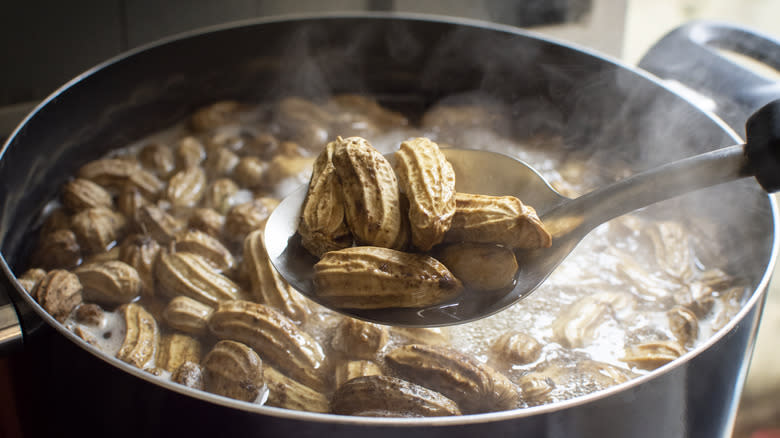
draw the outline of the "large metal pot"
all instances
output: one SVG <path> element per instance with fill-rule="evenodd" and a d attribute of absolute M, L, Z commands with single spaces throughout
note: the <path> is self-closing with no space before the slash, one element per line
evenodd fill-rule
<path fill-rule="evenodd" d="M 544 117 L 525 121 L 525 126 L 563 135 L 568 146 L 590 151 L 596 160 L 619 156 L 639 168 L 742 141 L 724 122 L 667 88 L 654 77 L 588 51 L 549 41 L 513 28 L 419 16 L 365 15 L 269 19 L 209 30 L 158 43 L 115 58 L 79 76 L 46 100 L 21 124 L 3 148 L 0 163 L 0 239 L 2 243 L 2 289 L 10 295 L 21 318 L 25 345 L 14 358 L 15 381 L 19 383 L 19 409 L 28 434 L 48 436 L 57 433 L 97 435 L 184 434 L 321 436 L 325 434 L 407 436 L 621 436 L 727 436 L 731 428 L 777 249 L 775 230 L 778 214 L 775 202 L 750 180 L 689 194 L 682 206 L 718 217 L 733 233 L 727 237 L 735 242 L 728 269 L 746 279 L 754 290 L 741 312 L 714 337 L 675 362 L 638 379 L 573 400 L 528 409 L 449 418 L 417 419 L 359 418 L 297 412 L 248 404 L 166 383 L 115 359 L 103 356 L 52 319 L 22 288 L 14 276 L 22 271 L 32 238 L 27 230 L 42 207 L 80 165 L 149 132 L 171 125 L 198 107 L 219 99 L 261 100 L 293 94 L 315 97 L 328 93 L 349 91 L 370 94 L 417 112 L 444 96 L 476 90 L 509 103 L 519 113 L 544 111 Z M 752 96 L 750 110 L 776 95 Z M 3 332 L 11 339 L 14 327 Z"/>

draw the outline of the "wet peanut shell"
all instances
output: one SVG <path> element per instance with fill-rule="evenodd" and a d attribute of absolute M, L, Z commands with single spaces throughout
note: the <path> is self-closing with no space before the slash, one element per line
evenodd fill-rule
<path fill-rule="evenodd" d="M 326 413 L 329 411 L 329 400 L 322 392 L 315 390 L 292 379 L 270 366 L 264 365 L 263 372 L 264 382 L 268 388 L 268 398 L 265 405 L 303 411 Z"/>
<path fill-rule="evenodd" d="M 150 143 L 142 148 L 138 155 L 138 158 L 141 164 L 148 169 L 154 171 L 160 178 L 167 179 L 172 174 L 175 169 L 175 160 L 172 149 L 166 145 L 159 143 Z"/>
<path fill-rule="evenodd" d="M 71 221 L 72 229 L 76 236 L 82 249 L 87 253 L 96 253 L 103 252 L 119 238 L 121 237 L 122 232 L 126 225 L 126 219 L 120 214 L 111 209 L 103 207 L 87 208 L 74 215 Z"/>
<path fill-rule="evenodd" d="M 301 218 L 298 228 L 302 245 L 315 256 L 320 257 L 326 252 L 345 248 L 352 245 L 352 236 L 346 223 L 344 207 L 343 190 L 332 160 L 333 153 L 336 147 L 337 142 L 329 142 L 314 163 L 313 170 L 308 189 L 301 212 Z"/>
<path fill-rule="evenodd" d="M 176 250 L 192 253 L 200 256 L 208 262 L 220 272 L 229 272 L 235 267 L 236 263 L 232 253 L 216 238 L 202 231 L 196 230 L 188 230 L 179 234 L 176 238 Z"/>
<path fill-rule="evenodd" d="M 374 358 L 377 354 L 385 345 L 388 339 L 388 329 L 386 327 L 352 318 L 345 318 L 339 323 L 331 340 L 331 345 L 335 351 L 337 351 L 349 358 L 370 359 Z"/>
<path fill-rule="evenodd" d="M 90 162 L 81 167 L 78 173 L 78 177 L 91 180 L 102 186 L 118 191 L 127 186 L 135 187 L 146 197 L 150 199 L 156 199 L 164 185 L 156 176 L 140 167 L 136 162 L 128 160 L 116 158 L 107 158 Z"/>
<path fill-rule="evenodd" d="M 382 375 L 384 374 L 379 366 L 375 362 L 367 360 L 350 360 L 340 362 L 335 368 L 334 378 L 336 387 L 338 388 L 344 383 L 355 378 L 376 375 Z"/>
<path fill-rule="evenodd" d="M 187 296 L 210 306 L 215 306 L 219 301 L 236 299 L 240 293 L 240 287 L 230 279 L 219 273 L 216 269 L 200 256 L 186 252 L 178 251 L 174 253 L 164 252 L 160 254 L 158 263 L 155 268 L 155 278 L 162 294 L 172 297 L 179 295 Z"/>
<path fill-rule="evenodd" d="M 197 336 L 206 334 L 208 330 L 208 320 L 214 309 L 209 306 L 191 298 L 184 296 L 177 296 L 169 302 L 163 312 L 163 317 L 169 326 L 184 333 L 192 334 Z"/>
<path fill-rule="evenodd" d="M 178 333 L 173 333 L 161 337 L 155 365 L 170 372 L 175 372 L 183 363 L 188 362 L 199 363 L 201 356 L 201 342 L 190 336 Z"/>
<path fill-rule="evenodd" d="M 240 189 L 238 185 L 231 179 L 227 178 L 221 178 L 212 182 L 207 189 L 202 202 L 204 207 L 212 208 L 220 214 L 224 214 L 231 208 L 231 199 Z"/>
<path fill-rule="evenodd" d="M 156 205 L 142 205 L 136 214 L 136 219 L 142 232 L 149 235 L 162 245 L 166 245 L 172 241 L 175 237 L 184 227 L 184 223 Z"/>
<path fill-rule="evenodd" d="M 255 401 L 261 393 L 263 386 L 263 364 L 256 352 L 246 345 L 241 343 L 228 340 L 223 340 L 218 342 L 203 360 L 204 376 L 204 386 L 207 391 L 227 397 L 250 402 Z"/>
<path fill-rule="evenodd" d="M 421 137 L 402 142 L 399 149 L 395 154 L 394 168 L 398 177 L 399 186 L 409 200 L 409 209 L 408 213 L 412 244 L 421 251 L 427 251 L 442 241 L 451 224 L 456 209 L 455 194 L 455 174 L 451 165 L 435 143 L 426 138 Z"/>
<path fill-rule="evenodd" d="M 427 255 L 406 253 L 386 248 L 374 247 L 354 247 L 326 253 L 319 262 L 315 264 L 315 285 L 317 295 L 335 307 L 370 309 L 401 307 L 416 308 L 442 303 L 458 295 L 462 289 L 462 283 L 451 274 L 447 268 L 435 259 Z"/>
<path fill-rule="evenodd" d="M 385 362 L 401 377 L 439 392 L 457 402 L 463 412 L 474 413 L 511 409 L 518 407 L 519 395 L 514 384 L 501 373 L 469 356 L 448 348 L 413 344 L 397 348 L 385 355 Z"/>
<path fill-rule="evenodd" d="M 346 415 L 359 415 L 365 412 L 384 412 L 383 416 L 404 417 L 426 417 L 460 415 L 461 412 L 456 403 L 440 393 L 416 384 L 393 377 L 376 375 L 360 377 L 347 381 L 338 388 L 331 399 L 331 413 Z"/>
<path fill-rule="evenodd" d="M 72 311 L 75 308 L 82 303 L 82 292 L 83 288 L 81 283 L 76 275 L 65 270 L 57 269 L 49 272 L 40 280 L 32 291 L 31 294 L 50 315 L 60 322 L 64 322 Z"/>
<path fill-rule="evenodd" d="M 272 265 L 267 253 L 264 241 L 263 230 L 254 230 L 244 239 L 243 250 L 243 256 L 244 272 L 248 275 L 251 285 L 251 292 L 258 301 L 280 311 L 288 317 L 296 321 L 304 321 L 311 312 L 306 298 L 290 286 Z"/>
<path fill-rule="evenodd" d="M 119 250 L 119 259 L 123 262 L 135 268 L 142 282 L 142 295 L 149 297 L 154 296 L 155 292 L 155 288 L 154 267 L 161 249 L 160 245 L 152 238 L 148 235 L 134 234 L 124 239 L 120 245 Z"/>
<path fill-rule="evenodd" d="M 196 165 L 193 165 L 182 170 L 173 175 L 170 180 L 166 192 L 166 197 L 171 203 L 174 208 L 179 207 L 193 207 L 200 202 L 205 192 L 207 182 L 206 175 L 202 168 Z"/>
<path fill-rule="evenodd" d="M 324 390 L 327 386 L 324 374 L 326 365 L 324 351 L 317 341 L 301 329 L 291 320 L 279 312 L 265 305 L 241 300 L 222 301 L 209 319 L 209 328 L 214 335 L 221 339 L 229 339 L 244 343 L 256 350 L 263 358 L 283 370 L 292 378 L 317 390 Z"/>
<path fill-rule="evenodd" d="M 134 300 L 140 295 L 143 285 L 141 278 L 135 268 L 121 261 L 107 261 L 82 265 L 74 271 L 81 282 L 89 298 L 102 303 L 115 304 L 129 303 Z"/>
<path fill-rule="evenodd" d="M 120 307 L 119 311 L 125 322 L 126 329 L 124 338 L 121 346 L 116 356 L 121 360 L 142 369 L 153 360 L 156 354 L 158 347 L 160 335 L 158 326 L 153 316 L 140 305 L 132 303 Z"/>
<path fill-rule="evenodd" d="M 332 160 L 342 186 L 346 221 L 353 235 L 360 245 L 393 248 L 402 248 L 406 242 L 398 242 L 402 223 L 401 219 L 400 196 L 397 178 L 389 162 L 362 137 L 349 137 L 345 139 L 339 138 L 334 150 Z"/>
<path fill-rule="evenodd" d="M 88 208 L 99 207 L 111 208 L 114 204 L 111 196 L 104 188 L 90 180 L 81 178 L 77 178 L 70 181 L 63 186 L 62 193 L 62 200 L 65 207 L 74 212 L 77 212 Z"/>
<path fill-rule="evenodd" d="M 33 255 L 33 265 L 46 269 L 70 269 L 80 265 L 82 258 L 82 252 L 76 234 L 72 231 L 68 229 L 58 229 L 47 234 L 40 239 L 36 250 Z"/>
<path fill-rule="evenodd" d="M 496 243 L 513 248 L 530 249 L 549 247 L 552 241 L 551 235 L 546 229 L 532 207 L 525 205 L 517 198 L 510 196 L 495 196 L 455 193 L 456 208 L 450 228 L 445 235 L 444 242 L 463 242 Z"/>
<path fill-rule="evenodd" d="M 24 288 L 29 293 L 34 297 L 32 293 L 36 286 L 47 274 L 45 270 L 40 268 L 31 268 L 26 271 L 17 278 L 19 282 Z"/>

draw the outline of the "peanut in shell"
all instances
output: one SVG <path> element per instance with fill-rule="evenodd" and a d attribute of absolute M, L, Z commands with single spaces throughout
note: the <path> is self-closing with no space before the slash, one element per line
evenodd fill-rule
<path fill-rule="evenodd" d="M 462 284 L 445 266 L 435 259 L 427 255 L 407 253 L 386 248 L 362 246 L 328 252 L 314 267 L 316 294 L 331 305 L 341 308 L 376 309 L 398 307 L 415 308 L 439 304 L 453 298 L 461 292 Z"/>

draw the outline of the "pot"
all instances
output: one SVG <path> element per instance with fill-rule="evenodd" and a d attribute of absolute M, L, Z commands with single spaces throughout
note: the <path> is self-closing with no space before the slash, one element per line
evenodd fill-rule
<path fill-rule="evenodd" d="M 221 99 L 260 101 L 294 94 L 313 98 L 335 92 L 364 92 L 415 114 L 443 97 L 475 91 L 507 103 L 519 114 L 543 110 L 544 117 L 524 120 L 524 127 L 564 135 L 564 144 L 590 152 L 594 160 L 622 159 L 638 169 L 742 141 L 726 123 L 668 88 L 655 77 L 584 49 L 558 43 L 511 27 L 412 15 L 370 14 L 260 20 L 188 34 L 144 47 L 103 63 L 66 84 L 31 113 L 5 143 L 0 161 L 0 230 L 4 290 L 12 299 L 24 333 L 24 348 L 13 357 L 14 381 L 19 383 L 18 405 L 26 433 L 31 436 L 59 434 L 106 435 L 188 434 L 321 436 L 325 434 L 387 436 L 473 436 L 477 434 L 541 436 L 729 436 L 747 369 L 770 274 L 778 249 L 775 234 L 778 212 L 775 203 L 752 181 L 744 181 L 687 195 L 682 208 L 711 214 L 734 232 L 727 236 L 733 249 L 727 269 L 748 281 L 753 291 L 739 314 L 707 342 L 670 364 L 634 380 L 572 400 L 532 408 L 459 417 L 419 419 L 363 418 L 307 413 L 249 404 L 163 382 L 114 358 L 104 356 L 55 321 L 22 288 L 14 275 L 21 273 L 33 239 L 29 229 L 44 205 L 82 164 L 142 136 L 171 125 L 199 107 Z M 777 95 L 758 95 L 745 106 L 753 109 Z M 7 323 L 5 347 L 15 340 L 16 326 Z M 671 37 L 688 40 L 694 31 Z M 9 306 L 0 311 L 10 321 Z"/>

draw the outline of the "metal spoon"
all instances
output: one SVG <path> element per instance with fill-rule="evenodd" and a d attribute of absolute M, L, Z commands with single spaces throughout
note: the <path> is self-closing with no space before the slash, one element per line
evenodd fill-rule
<path fill-rule="evenodd" d="M 502 154 L 481 150 L 442 149 L 456 173 L 456 191 L 494 195 L 513 195 L 535 208 L 553 237 L 551 248 L 518 252 L 519 271 L 513 288 L 493 293 L 465 292 L 454 301 L 422 309 L 385 309 L 379 310 L 333 309 L 344 314 L 379 323 L 402 326 L 438 326 L 464 323 L 494 314 L 528 295 L 540 285 L 592 229 L 609 220 L 648 205 L 699 189 L 754 175 L 764 189 L 771 193 L 780 189 L 780 100 L 765 106 L 750 118 L 747 125 L 747 144 L 728 147 L 667 164 L 647 171 L 573 199 L 566 198 L 555 191 L 540 174 L 524 162 Z M 327 307 L 328 303 L 318 298 L 313 281 L 313 266 L 317 260 L 302 247 L 296 231 L 307 187 L 303 186 L 283 200 L 268 220 L 265 231 L 266 246 L 273 265 L 292 286 L 310 298 Z"/>

